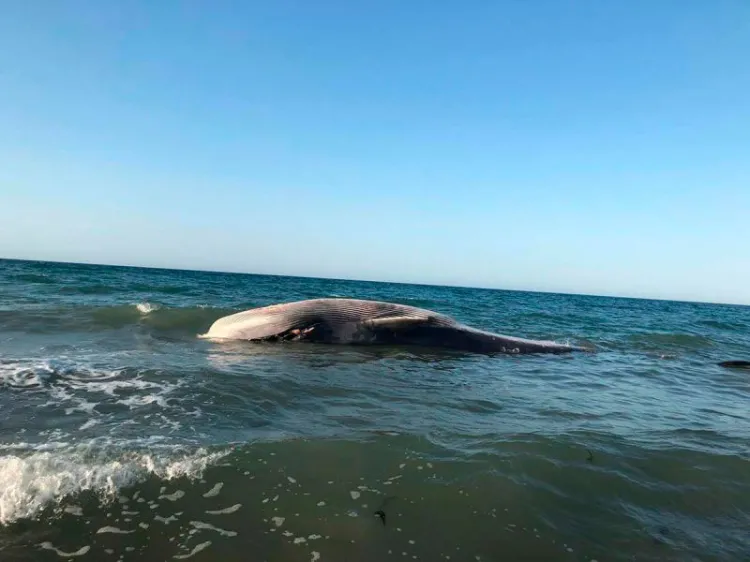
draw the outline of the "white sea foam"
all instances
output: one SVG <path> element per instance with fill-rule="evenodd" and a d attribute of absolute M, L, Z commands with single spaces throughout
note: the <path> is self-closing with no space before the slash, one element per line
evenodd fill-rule
<path fill-rule="evenodd" d="M 121 529 L 117 527 L 111 526 L 106 526 L 97 530 L 97 534 L 103 534 L 107 533 L 116 534 L 130 534 L 134 532 L 133 530 L 127 530 Z"/>
<path fill-rule="evenodd" d="M 147 302 L 143 302 L 135 305 L 136 308 L 141 314 L 146 315 L 150 313 L 160 309 L 162 307 L 157 304 Z"/>
<path fill-rule="evenodd" d="M 59 549 L 55 547 L 52 543 L 47 541 L 40 544 L 40 548 L 47 550 L 52 550 L 61 557 L 67 558 L 81 556 L 85 554 L 90 550 L 90 546 L 87 545 L 82 547 L 77 551 L 73 552 L 66 552 Z"/>
<path fill-rule="evenodd" d="M 205 498 L 214 497 L 218 495 L 223 486 L 223 482 L 219 482 L 213 486 L 209 491 L 203 494 L 204 499 Z"/>
<path fill-rule="evenodd" d="M 100 423 L 98 419 L 93 418 L 91 418 L 85 422 L 79 428 L 80 431 L 83 431 L 92 427 Z"/>
<path fill-rule="evenodd" d="M 191 454 L 150 453 L 133 453 L 126 455 L 93 454 L 89 445 L 76 448 L 68 447 L 50 452 L 42 450 L 0 456 L 0 524 L 6 524 L 22 518 L 34 517 L 47 506 L 58 502 L 71 495 L 84 491 L 93 491 L 108 499 L 115 500 L 122 489 L 144 480 L 151 474 L 167 480 L 184 476 L 191 478 L 199 477 L 205 469 L 228 453 L 208 453 L 201 450 Z"/>
<path fill-rule="evenodd" d="M 237 535 L 236 531 L 227 530 L 219 528 L 211 524 L 199 521 L 190 521 L 190 524 L 194 526 L 197 530 L 211 530 L 216 532 L 224 536 L 232 537 Z"/>
<path fill-rule="evenodd" d="M 139 407 L 155 404 L 163 408 L 167 407 L 166 398 L 158 394 L 147 394 L 149 395 L 137 396 L 132 396 L 128 398 L 116 401 L 117 403 L 122 405 L 127 406 L 131 409 L 135 409 Z"/>
<path fill-rule="evenodd" d="M 92 368 L 87 365 L 62 360 L 36 361 L 0 361 L 0 386 L 5 386 L 22 389 L 33 388 L 46 390 L 52 400 L 45 405 L 63 402 L 74 398 L 73 393 L 77 391 L 84 391 L 91 394 L 102 394 L 115 397 L 120 391 L 157 391 L 158 397 L 184 384 L 179 380 L 173 382 L 159 381 L 148 381 L 139 376 L 125 376 L 125 368 L 106 369 Z"/>
<path fill-rule="evenodd" d="M 79 506 L 68 506 L 63 510 L 67 513 L 71 514 L 75 516 L 82 516 L 83 514 L 82 508 Z"/>
<path fill-rule="evenodd" d="M 0 363 L 0 384 L 14 388 L 29 388 L 42 387 L 50 383 L 57 376 L 57 371 L 51 362 L 43 362 L 29 363 L 21 361 L 4 361 Z"/>
<path fill-rule="evenodd" d="M 0 388 L 7 387 L 19 392 L 27 392 L 42 398 L 37 408 L 60 408 L 65 415 L 84 413 L 88 419 L 79 426 L 80 431 L 87 430 L 107 419 L 110 415 L 97 408 L 101 404 L 119 404 L 135 411 L 156 406 L 161 410 L 180 409 L 180 403 L 167 403 L 168 396 L 186 383 L 183 379 L 170 380 L 146 380 L 142 374 L 132 374 L 123 368 L 105 369 L 92 367 L 80 361 L 75 362 L 63 358 L 49 361 L 27 360 L 0 361 Z M 161 415 L 162 427 L 173 431 L 181 428 L 181 423 Z M 190 412 L 194 417 L 197 412 Z"/>
<path fill-rule="evenodd" d="M 181 490 L 178 490 L 171 494 L 163 494 L 159 496 L 159 499 L 166 499 L 173 502 L 184 497 L 185 493 L 185 492 Z"/>
<path fill-rule="evenodd" d="M 207 510 L 205 513 L 215 515 L 225 514 L 229 514 L 233 513 L 237 511 L 241 508 L 241 504 L 235 504 L 231 506 L 223 509 L 215 510 Z"/>
<path fill-rule="evenodd" d="M 198 553 L 207 548 L 212 544 L 211 541 L 206 541 L 195 546 L 192 551 L 186 554 L 182 555 L 174 555 L 173 557 L 176 559 L 186 559 L 191 557 Z"/>
<path fill-rule="evenodd" d="M 93 369 L 86 366 L 77 364 L 64 358 L 39 361 L 35 360 L 28 361 L 20 360 L 8 360 L 0 362 L 0 383 L 8 386 L 21 388 L 28 387 L 41 387 L 60 380 L 73 382 L 77 381 L 84 382 L 114 378 L 120 374 L 118 370 L 105 370 Z"/>

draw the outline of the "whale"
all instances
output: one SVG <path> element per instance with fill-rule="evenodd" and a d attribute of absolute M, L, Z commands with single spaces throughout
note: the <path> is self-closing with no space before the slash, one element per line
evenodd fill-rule
<path fill-rule="evenodd" d="M 285 302 L 249 309 L 219 318 L 199 337 L 213 341 L 232 340 L 273 343 L 291 342 L 350 345 L 379 345 L 412 346 L 449 349 L 478 353 L 528 354 L 533 353 L 564 353 L 576 351 L 591 351 L 582 347 L 552 341 L 529 339 L 495 333 L 467 325 L 448 315 L 419 307 L 384 301 L 332 297 Z"/>

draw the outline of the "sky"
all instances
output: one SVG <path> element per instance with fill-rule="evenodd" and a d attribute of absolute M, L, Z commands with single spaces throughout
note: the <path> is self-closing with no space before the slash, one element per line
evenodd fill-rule
<path fill-rule="evenodd" d="M 122 1 L 6 1 L 0 21 L 0 257 L 265 273 L 750 304 L 750 3 L 745 0 L 675 0 L 395 1 Z"/>

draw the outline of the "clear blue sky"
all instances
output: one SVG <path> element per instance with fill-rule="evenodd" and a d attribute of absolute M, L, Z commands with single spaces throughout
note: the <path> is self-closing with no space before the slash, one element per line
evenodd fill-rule
<path fill-rule="evenodd" d="M 115 2 L 41 0 L 4 2 L 0 19 L 0 256 L 9 257 L 450 284 L 536 290 L 750 303 L 750 4 L 747 0 L 429 1 L 137 1 Z"/>

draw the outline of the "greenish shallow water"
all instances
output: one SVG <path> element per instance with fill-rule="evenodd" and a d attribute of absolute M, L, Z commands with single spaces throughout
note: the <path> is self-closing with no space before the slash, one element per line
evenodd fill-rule
<path fill-rule="evenodd" d="M 5 560 L 220 560 L 224 561 L 397 560 L 680 560 L 750 560 L 750 371 L 723 369 L 718 361 L 750 358 L 750 307 L 437 287 L 0 260 L 0 559 Z M 216 318 L 235 311 L 272 302 L 338 295 L 395 301 L 438 310 L 478 327 L 512 335 L 594 344 L 598 353 L 555 356 L 486 357 L 430 350 L 293 345 L 219 344 L 197 338 Z"/>

